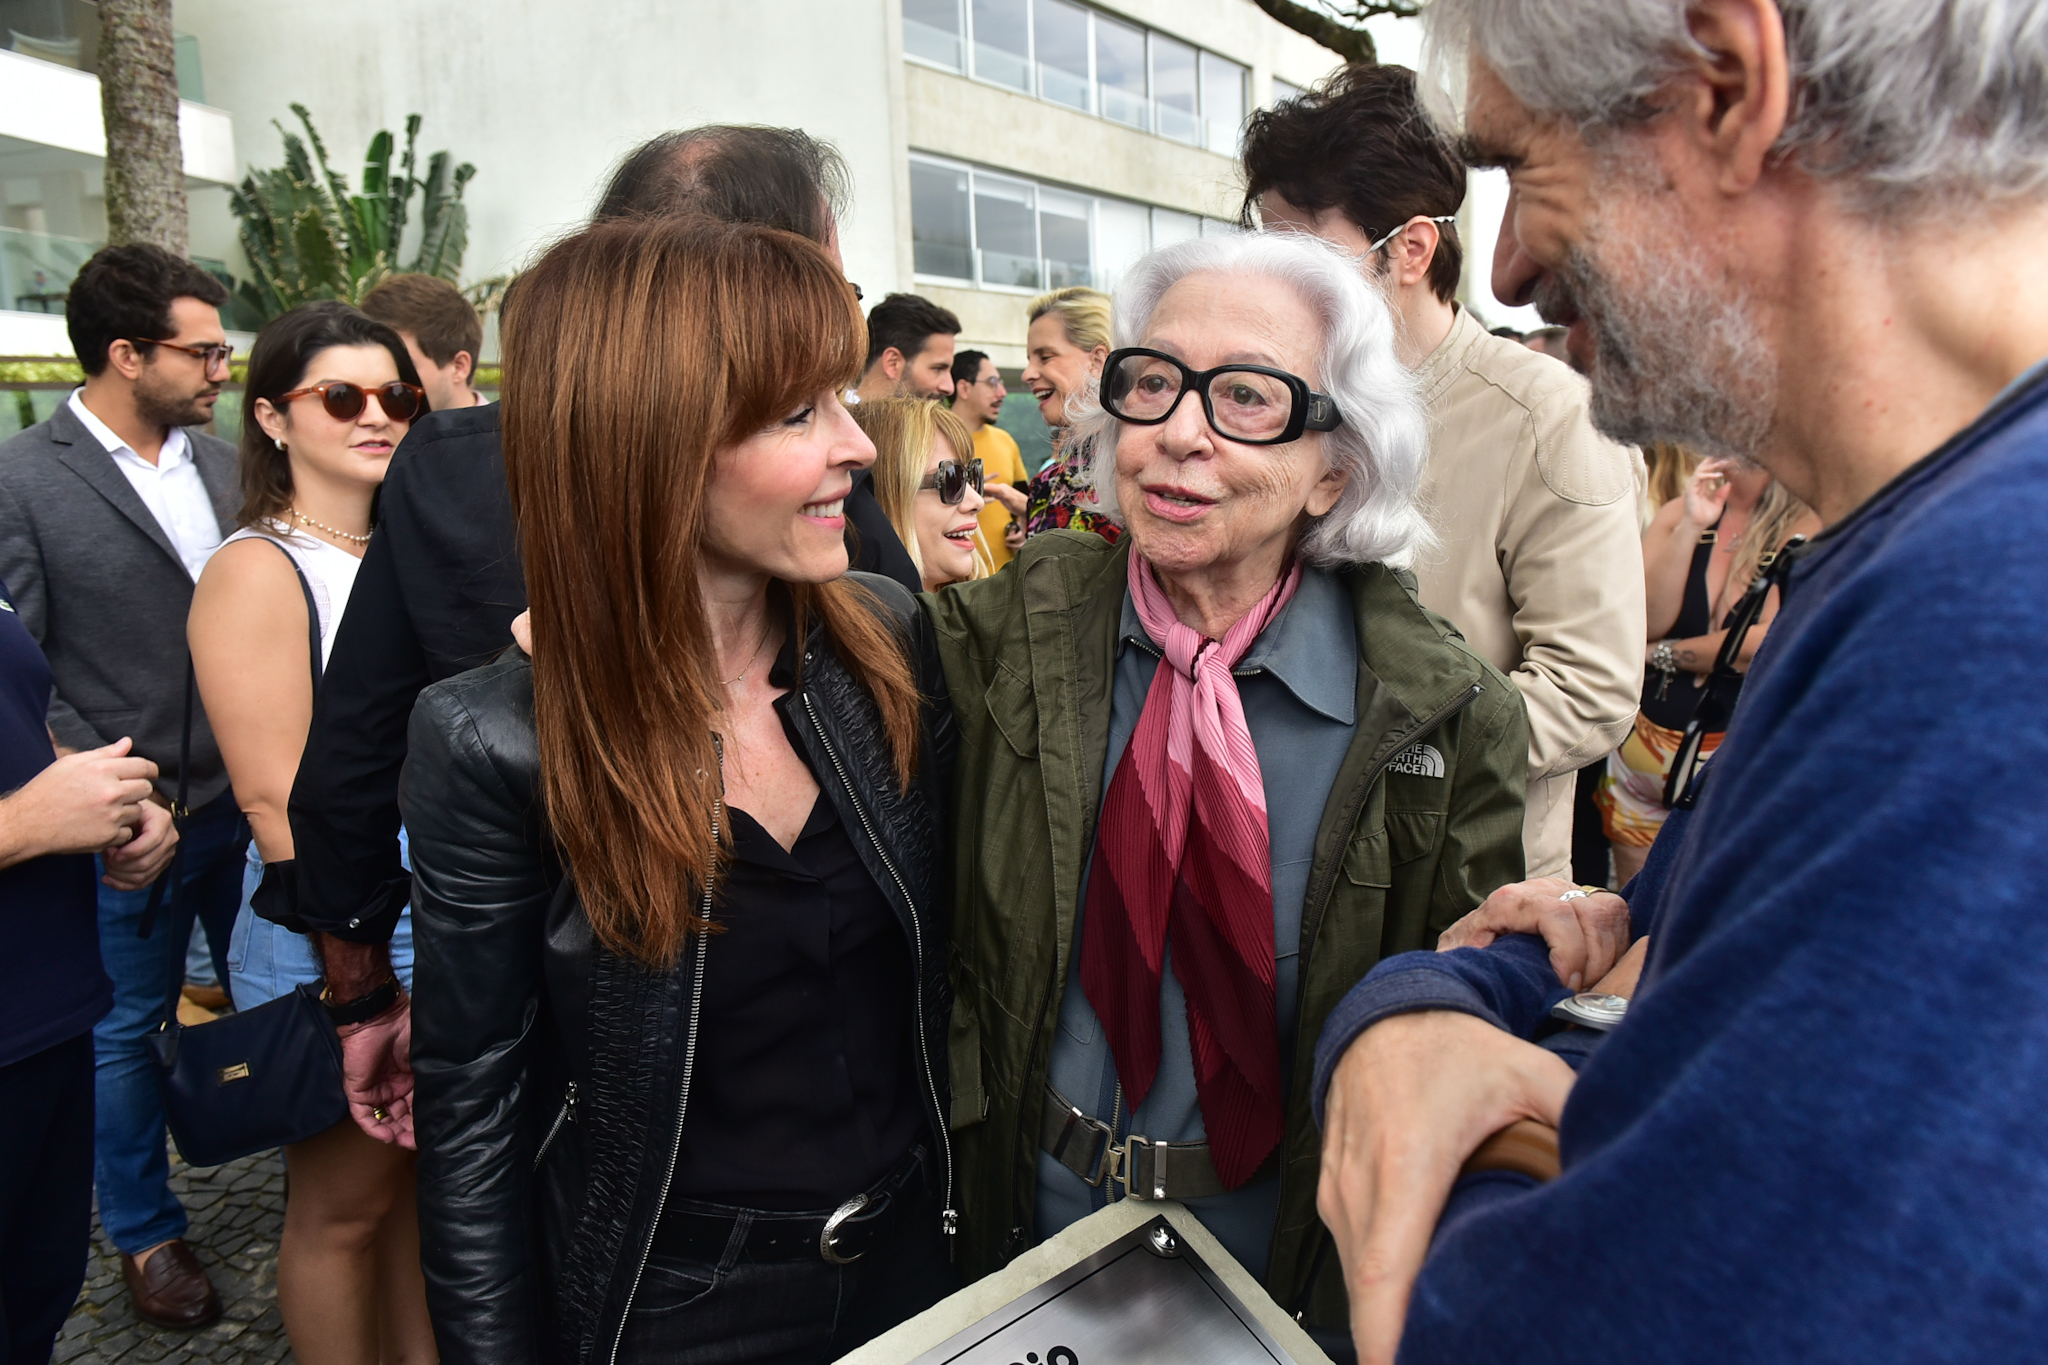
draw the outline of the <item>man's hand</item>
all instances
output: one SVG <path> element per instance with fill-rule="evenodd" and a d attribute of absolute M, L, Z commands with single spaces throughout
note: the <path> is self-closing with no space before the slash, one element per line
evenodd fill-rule
<path fill-rule="evenodd" d="M 1028 509 L 1028 497 L 1012 485 L 999 483 L 987 483 L 984 489 L 985 496 L 997 502 L 1010 512 L 1013 517 L 1023 517 Z"/>
<path fill-rule="evenodd" d="M 1392 1365 L 1400 1342 L 1409 1296 L 1445 1202 L 1463 1163 L 1493 1133 L 1522 1118 L 1556 1126 L 1575 1075 L 1563 1060 L 1469 1015 L 1446 1011 L 1427 1011 L 1384 1019 L 1356 1038 L 1334 1072 L 1328 1092 L 1318 1207 L 1341 1255 L 1360 1365 Z"/>
<path fill-rule="evenodd" d="M 150 796 L 158 769 L 154 761 L 130 756 L 131 740 L 125 737 L 103 748 L 60 756 L 14 793 L 0 801 L 0 867 L 51 854 L 97 853 L 127 842 L 143 823 L 142 806 Z"/>
<path fill-rule="evenodd" d="M 1559 878 L 1538 878 L 1502 887 L 1440 936 L 1437 951 L 1461 947 L 1485 947 L 1503 934 L 1528 933 L 1541 935 L 1550 950 L 1551 962 L 1561 983 L 1576 991 L 1609 972 L 1630 945 L 1629 905 L 1618 895 L 1604 891 L 1566 901 L 1559 898 L 1575 886 Z"/>
<path fill-rule="evenodd" d="M 410 998 L 401 992 L 395 1005 L 377 1018 L 336 1030 L 342 1046 L 344 1087 L 354 1119 L 371 1137 L 409 1149 L 414 1147 L 410 1099 L 414 1080 L 409 1061 Z M 388 944 L 362 944 L 315 932 L 313 937 L 332 1000 L 345 1003 L 363 998 L 392 978 Z"/>
<path fill-rule="evenodd" d="M 343 1079 L 351 1113 L 358 1125 L 373 1138 L 411 1150 L 416 1149 L 411 1108 L 413 1074 L 409 1062 L 410 1024 L 410 998 L 402 993 L 394 1007 L 375 1019 L 338 1030 L 343 1056 Z"/>
<path fill-rule="evenodd" d="M 169 808 L 145 800 L 140 806 L 140 826 L 128 842 L 104 852 L 105 884 L 119 891 L 139 890 L 153 883 L 171 860 L 180 837 Z"/>

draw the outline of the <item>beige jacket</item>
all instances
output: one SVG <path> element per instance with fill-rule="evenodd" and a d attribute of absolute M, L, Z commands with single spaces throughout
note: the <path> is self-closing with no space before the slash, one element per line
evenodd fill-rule
<path fill-rule="evenodd" d="M 1569 876 L 1574 772 L 1616 748 L 1631 728 L 1643 683 L 1646 624 L 1645 585 L 1636 506 L 1642 456 L 1597 434 L 1589 418 L 1587 385 L 1566 365 L 1488 332 L 1462 307 L 1449 334 L 1416 371 L 1434 428 L 1422 495 L 1443 544 L 1416 564 L 1421 602 L 1455 623 L 1475 650 L 1519 685 L 1527 706 L 1530 745 L 1525 847 L 1529 875 Z"/>

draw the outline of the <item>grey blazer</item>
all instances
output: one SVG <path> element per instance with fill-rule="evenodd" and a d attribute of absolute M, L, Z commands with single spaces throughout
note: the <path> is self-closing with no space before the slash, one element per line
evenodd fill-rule
<path fill-rule="evenodd" d="M 49 725 L 59 743 L 82 750 L 131 736 L 137 753 L 159 764 L 159 788 L 175 796 L 185 698 L 186 630 L 194 584 L 171 541 L 103 446 L 65 405 L 53 417 L 0 443 L 0 573 L 22 621 L 41 645 L 54 675 Z M 188 428 L 189 446 L 225 537 L 233 528 L 240 501 L 237 454 L 228 442 Z M 228 788 L 227 774 L 195 691 L 188 802 L 194 810 Z"/>

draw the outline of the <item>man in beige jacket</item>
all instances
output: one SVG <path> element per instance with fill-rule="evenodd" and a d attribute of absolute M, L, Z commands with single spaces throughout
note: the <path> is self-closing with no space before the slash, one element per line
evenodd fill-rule
<path fill-rule="evenodd" d="M 1416 567 L 1421 602 L 1453 621 L 1476 651 L 1517 683 L 1528 707 L 1530 746 L 1525 848 L 1529 876 L 1570 877 L 1574 773 L 1612 751 L 1627 735 L 1642 689 L 1646 641 L 1644 576 L 1637 513 L 1640 454 L 1597 435 L 1588 416 L 1588 386 L 1565 365 L 1487 330 L 1452 300 L 1462 269 L 1454 218 L 1466 191 L 1465 169 L 1431 131 L 1416 102 L 1413 72 L 1394 66 L 1352 68 L 1325 88 L 1255 116 L 1244 142 L 1247 223 L 1255 206 L 1266 227 L 1305 230 L 1351 251 L 1386 292 L 1403 326 L 1403 358 L 1414 370 L 1433 419 L 1433 447 L 1423 492 L 1443 545 Z"/>

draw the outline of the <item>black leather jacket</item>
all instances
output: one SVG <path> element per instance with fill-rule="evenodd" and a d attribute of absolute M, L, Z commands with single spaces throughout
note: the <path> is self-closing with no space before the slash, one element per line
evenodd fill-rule
<path fill-rule="evenodd" d="M 414 711 L 401 793 L 414 868 L 413 919 L 417 958 L 412 1030 L 422 1262 L 442 1360 L 449 1365 L 610 1364 L 666 1198 L 688 1096 L 703 972 L 701 941 L 693 939 L 676 969 L 655 972 L 597 946 L 573 882 L 554 855 L 541 807 L 530 662 L 515 650 L 500 661 L 427 688 Z M 946 1230 L 954 1205 L 945 1046 L 950 1012 L 942 819 L 952 745 L 950 712 L 924 615 L 899 584 L 857 573 L 908 637 L 926 704 L 918 777 L 907 794 L 896 788 L 877 710 L 814 627 L 805 644 L 796 687 L 776 704 L 794 722 L 808 760 L 901 923 L 915 956 L 921 1068 L 944 1164 Z"/>

